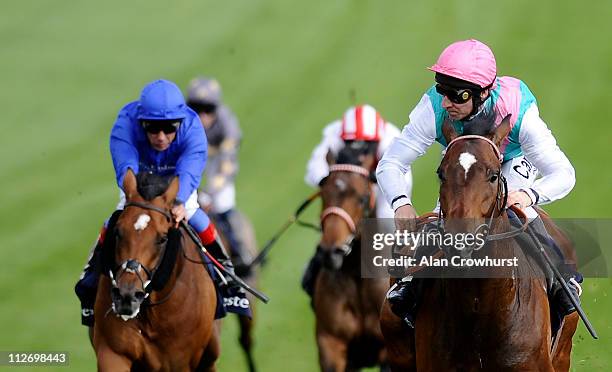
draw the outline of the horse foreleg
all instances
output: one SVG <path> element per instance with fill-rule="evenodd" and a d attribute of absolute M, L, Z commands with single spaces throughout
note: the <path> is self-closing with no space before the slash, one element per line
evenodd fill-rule
<path fill-rule="evenodd" d="M 239 316 L 238 318 L 240 325 L 240 344 L 245 354 L 248 364 L 249 372 L 256 372 L 256 369 L 252 352 L 252 338 L 253 320 L 246 316 Z"/>
<path fill-rule="evenodd" d="M 388 362 L 391 371 L 416 371 L 415 347 L 414 334 L 414 330 L 408 328 L 399 317 L 392 313 L 386 301 L 385 301 L 381 309 L 380 322 L 382 334 L 383 332 L 385 346 L 387 350 Z"/>
<path fill-rule="evenodd" d="M 220 327 L 220 323 L 214 323 L 214 327 L 212 336 L 201 357 L 198 365 L 196 369 L 197 372 L 215 372 L 216 368 L 215 364 L 220 354 L 220 344 L 219 339 Z"/>
<path fill-rule="evenodd" d="M 317 341 L 319 353 L 319 361 L 320 367 L 322 372 L 345 372 L 347 365 L 347 357 L 348 345 L 345 341 L 333 335 L 321 333 L 322 334 L 317 334 Z"/>
<path fill-rule="evenodd" d="M 132 365 L 132 361 L 124 355 L 118 354 L 109 348 L 104 346 L 97 350 L 97 363 L 98 371 L 102 372 L 106 371 L 113 372 L 130 372 Z"/>

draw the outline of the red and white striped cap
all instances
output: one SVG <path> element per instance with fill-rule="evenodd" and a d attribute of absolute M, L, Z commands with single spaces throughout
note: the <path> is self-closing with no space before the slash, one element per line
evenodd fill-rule
<path fill-rule="evenodd" d="M 371 106 L 366 104 L 353 107 L 350 107 L 345 113 L 342 120 L 342 127 L 341 138 L 344 140 L 371 141 L 380 141 L 384 131 L 385 125 L 385 121 L 377 111 Z"/>

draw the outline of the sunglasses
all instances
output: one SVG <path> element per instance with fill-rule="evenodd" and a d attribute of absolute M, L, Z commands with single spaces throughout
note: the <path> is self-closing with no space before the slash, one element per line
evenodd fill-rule
<path fill-rule="evenodd" d="M 446 86 L 440 84 L 436 84 L 436 91 L 440 94 L 447 97 L 451 102 L 458 104 L 462 104 L 468 102 L 472 98 L 472 94 L 471 90 L 467 89 L 456 89 Z"/>
<path fill-rule="evenodd" d="M 199 113 L 214 114 L 217 108 L 217 105 L 213 104 L 201 103 L 197 104 L 191 104 L 189 105 L 192 110 L 199 114 Z"/>
<path fill-rule="evenodd" d="M 162 131 L 166 134 L 175 133 L 180 125 L 181 121 L 169 121 L 163 120 L 165 121 L 141 121 L 142 126 L 144 130 L 148 133 L 153 134 L 157 134 Z"/>

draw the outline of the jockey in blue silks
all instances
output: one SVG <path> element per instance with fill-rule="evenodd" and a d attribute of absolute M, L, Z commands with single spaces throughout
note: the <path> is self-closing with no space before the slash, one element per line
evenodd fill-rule
<path fill-rule="evenodd" d="M 129 103 L 120 110 L 111 132 L 110 141 L 110 150 L 116 175 L 116 180 L 120 190 L 120 201 L 115 209 L 122 210 L 125 203 L 125 193 L 121 190 L 126 173 L 130 168 L 134 173 L 149 172 L 164 176 L 179 176 L 179 187 L 172 213 L 177 222 L 186 219 L 197 232 L 202 242 L 210 253 L 229 270 L 233 271 L 228 255 L 218 240 L 215 228 L 204 211 L 200 209 L 197 199 L 197 192 L 206 163 L 207 153 L 207 139 L 198 115 L 187 106 L 180 90 L 174 83 L 166 80 L 157 80 L 145 85 L 139 100 Z M 108 220 L 102 229 L 75 290 L 81 302 L 83 324 L 91 327 L 93 323 L 93 310 L 99 275 L 99 270 L 94 269 L 94 253 L 102 246 L 108 226 Z"/>

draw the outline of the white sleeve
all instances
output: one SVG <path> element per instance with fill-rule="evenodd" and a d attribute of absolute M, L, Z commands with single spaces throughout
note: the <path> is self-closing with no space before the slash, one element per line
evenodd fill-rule
<path fill-rule="evenodd" d="M 379 162 L 376 171 L 378 183 L 384 194 L 387 201 L 394 210 L 403 205 L 411 204 L 412 181 L 411 172 L 411 165 L 419 156 L 423 155 L 436 138 L 435 115 L 428 95 L 424 95 L 417 105 L 409 115 L 409 123 L 403 129 L 400 135 L 393 140 Z M 398 199 L 401 195 L 406 197 Z"/>
<path fill-rule="evenodd" d="M 534 203 L 541 204 L 545 204 L 562 198 L 570 192 L 575 184 L 575 170 L 567 157 L 558 146 L 554 137 L 544 121 L 540 118 L 537 106 L 534 104 L 527 109 L 524 115 L 521 126 L 519 136 L 519 141 L 523 152 L 525 156 L 539 171 L 542 177 L 536 181 L 531 188 L 536 193 Z"/>
<path fill-rule="evenodd" d="M 341 150 L 344 144 L 340 137 L 341 129 L 341 122 L 337 121 L 330 124 L 324 128 L 322 141 L 315 147 L 307 164 L 307 170 L 305 178 L 306 183 L 317 188 L 322 179 L 328 176 L 329 172 L 329 166 L 326 157 L 329 150 L 335 155 Z"/>

